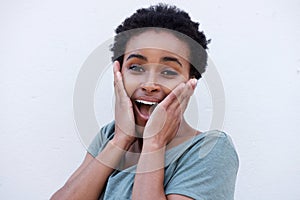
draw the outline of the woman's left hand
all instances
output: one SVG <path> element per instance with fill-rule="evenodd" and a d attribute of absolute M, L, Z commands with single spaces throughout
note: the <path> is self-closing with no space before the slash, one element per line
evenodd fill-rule
<path fill-rule="evenodd" d="M 180 125 L 185 110 L 188 104 L 190 98 L 193 93 L 197 83 L 197 79 L 191 79 L 185 83 L 180 84 L 172 91 L 168 95 L 162 102 L 157 105 L 150 117 L 145 127 L 143 136 L 144 140 L 144 144 L 143 146 L 147 145 L 153 150 L 157 150 L 162 148 L 166 146 L 176 135 Z"/>

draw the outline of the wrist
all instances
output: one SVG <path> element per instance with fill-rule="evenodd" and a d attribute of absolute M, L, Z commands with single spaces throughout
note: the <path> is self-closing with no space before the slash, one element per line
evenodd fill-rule
<path fill-rule="evenodd" d="M 104 165 L 112 169 L 119 169 L 120 167 L 120 161 L 126 152 L 125 150 L 116 145 L 111 142 L 113 141 L 109 141 L 105 147 L 98 155 L 96 158 L 96 159 Z"/>
<path fill-rule="evenodd" d="M 122 149 L 126 151 L 129 149 L 132 144 L 132 142 L 127 140 L 125 139 L 127 138 L 117 137 L 113 137 L 113 138 L 110 142 L 112 145 L 120 149 Z"/>
<path fill-rule="evenodd" d="M 164 168 L 165 162 L 165 155 L 166 147 L 164 146 L 160 147 L 157 145 L 151 145 L 148 143 L 144 144 L 143 145 L 142 151 L 141 153 L 138 164 L 137 168 L 136 173 L 144 173 L 153 172 Z"/>
<path fill-rule="evenodd" d="M 112 140 L 111 139 L 111 143 L 120 148 L 126 150 L 128 150 L 133 143 L 135 142 L 136 138 L 134 136 L 128 135 L 129 134 L 123 132 L 121 129 L 117 128 L 115 130 L 115 134 Z"/>
<path fill-rule="evenodd" d="M 155 152 L 166 148 L 166 143 L 164 142 L 158 141 L 153 138 L 148 138 L 143 140 L 143 147 L 142 151 L 147 153 L 148 152 Z"/>

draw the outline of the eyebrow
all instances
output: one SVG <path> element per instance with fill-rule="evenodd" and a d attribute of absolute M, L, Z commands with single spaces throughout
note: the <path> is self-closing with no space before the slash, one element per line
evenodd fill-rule
<path fill-rule="evenodd" d="M 181 66 L 182 68 L 182 65 L 178 59 L 174 57 L 170 57 L 166 56 L 167 57 L 164 57 L 160 60 L 164 62 L 168 62 L 172 61 L 170 62 L 175 62 Z M 145 56 L 138 54 L 130 54 L 126 60 L 132 59 L 133 58 L 137 58 L 142 60 L 147 61 L 147 58 Z"/>
<path fill-rule="evenodd" d="M 181 66 L 182 68 L 182 65 L 177 58 L 171 57 L 164 57 L 163 56 L 162 61 L 167 62 L 172 61 L 170 62 L 175 62 Z"/>
<path fill-rule="evenodd" d="M 145 56 L 138 54 L 130 54 L 126 60 L 128 60 L 132 58 L 137 58 L 142 60 L 147 61 L 147 58 Z"/>

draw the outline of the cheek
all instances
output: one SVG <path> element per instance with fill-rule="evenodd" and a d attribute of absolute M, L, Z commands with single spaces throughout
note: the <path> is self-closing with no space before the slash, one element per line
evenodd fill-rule
<path fill-rule="evenodd" d="M 184 83 L 188 81 L 188 78 L 187 78 L 183 76 L 179 76 L 178 78 L 174 79 L 165 79 L 165 78 L 160 80 L 160 85 L 164 86 L 163 87 L 164 92 L 167 94 L 168 94 L 178 86 L 179 84 L 184 82 Z"/>
<path fill-rule="evenodd" d="M 124 87 L 129 98 L 130 97 L 131 97 L 135 91 L 138 87 L 138 81 L 132 77 L 127 73 L 125 72 L 124 74 L 122 71 L 123 79 Z"/>

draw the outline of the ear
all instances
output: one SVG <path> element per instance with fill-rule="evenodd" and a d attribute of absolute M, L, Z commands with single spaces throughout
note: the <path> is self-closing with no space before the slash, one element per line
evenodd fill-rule
<path fill-rule="evenodd" d="M 190 74 L 189 79 L 191 79 L 195 78 L 195 75 L 191 75 Z"/>

